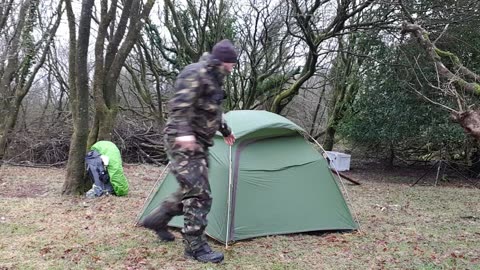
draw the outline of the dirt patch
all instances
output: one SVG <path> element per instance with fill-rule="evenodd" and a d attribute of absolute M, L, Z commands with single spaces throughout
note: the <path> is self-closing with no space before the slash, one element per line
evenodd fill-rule
<path fill-rule="evenodd" d="M 464 173 L 455 170 L 444 165 L 439 172 L 438 165 L 433 164 L 410 166 L 400 166 L 390 167 L 382 163 L 374 162 L 363 163 L 358 161 L 353 163 L 350 171 L 342 172 L 345 175 L 361 182 L 367 180 L 371 182 L 386 183 L 392 183 L 405 185 L 450 187 L 467 188 L 480 188 L 480 179 L 471 177 L 467 177 Z"/>
<path fill-rule="evenodd" d="M 44 185 L 33 183 L 24 183 L 17 185 L 8 185 L 5 183 L 0 183 L 0 197 L 13 198 L 31 198 L 45 196 L 48 194 L 48 188 Z"/>
<path fill-rule="evenodd" d="M 57 168 L 39 168 L 31 167 L 9 166 L 0 166 L 0 197 L 11 198 L 32 198 L 48 196 L 53 192 L 55 192 L 60 188 L 64 178 L 64 170 Z"/>

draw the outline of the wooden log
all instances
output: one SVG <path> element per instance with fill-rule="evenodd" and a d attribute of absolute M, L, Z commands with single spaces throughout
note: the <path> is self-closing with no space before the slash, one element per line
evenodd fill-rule
<path fill-rule="evenodd" d="M 337 172 L 339 176 L 355 184 L 356 185 L 360 185 L 362 184 L 358 181 L 353 179 L 352 178 L 345 175 L 339 172 L 334 170 L 335 169 L 330 169 L 332 172 L 337 174 Z"/>

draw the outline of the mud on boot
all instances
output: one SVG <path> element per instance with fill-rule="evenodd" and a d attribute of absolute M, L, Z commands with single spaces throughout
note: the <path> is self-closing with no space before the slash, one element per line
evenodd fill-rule
<path fill-rule="evenodd" d="M 190 248 L 186 248 L 185 251 L 185 257 L 206 263 L 210 262 L 215 263 L 219 263 L 223 261 L 224 257 L 223 253 L 215 251 L 213 251 L 207 243 L 205 243 L 199 248 L 195 250 L 191 250 Z"/>

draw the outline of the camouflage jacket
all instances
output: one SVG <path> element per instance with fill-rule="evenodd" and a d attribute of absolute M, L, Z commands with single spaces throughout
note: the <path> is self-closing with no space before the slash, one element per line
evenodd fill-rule
<path fill-rule="evenodd" d="M 231 134 L 231 130 L 223 119 L 221 103 L 225 97 L 225 93 L 222 89 L 224 76 L 219 70 L 218 63 L 214 63 L 211 59 L 209 54 L 205 53 L 202 57 L 199 62 L 191 64 L 184 68 L 177 78 L 175 85 L 175 94 L 169 102 L 169 118 L 166 126 L 165 133 L 176 137 L 192 135 L 195 136 L 198 142 L 207 147 L 213 145 L 213 138 L 216 132 L 220 131 L 225 137 Z"/>

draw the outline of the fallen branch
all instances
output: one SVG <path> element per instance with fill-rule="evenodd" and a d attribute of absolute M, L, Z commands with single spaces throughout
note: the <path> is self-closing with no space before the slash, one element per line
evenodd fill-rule
<path fill-rule="evenodd" d="M 344 174 L 341 173 L 332 169 L 329 170 L 333 171 L 331 172 L 338 173 L 338 175 L 347 180 L 355 184 L 356 185 L 361 185 L 361 183 L 360 182 L 349 177 Z"/>

